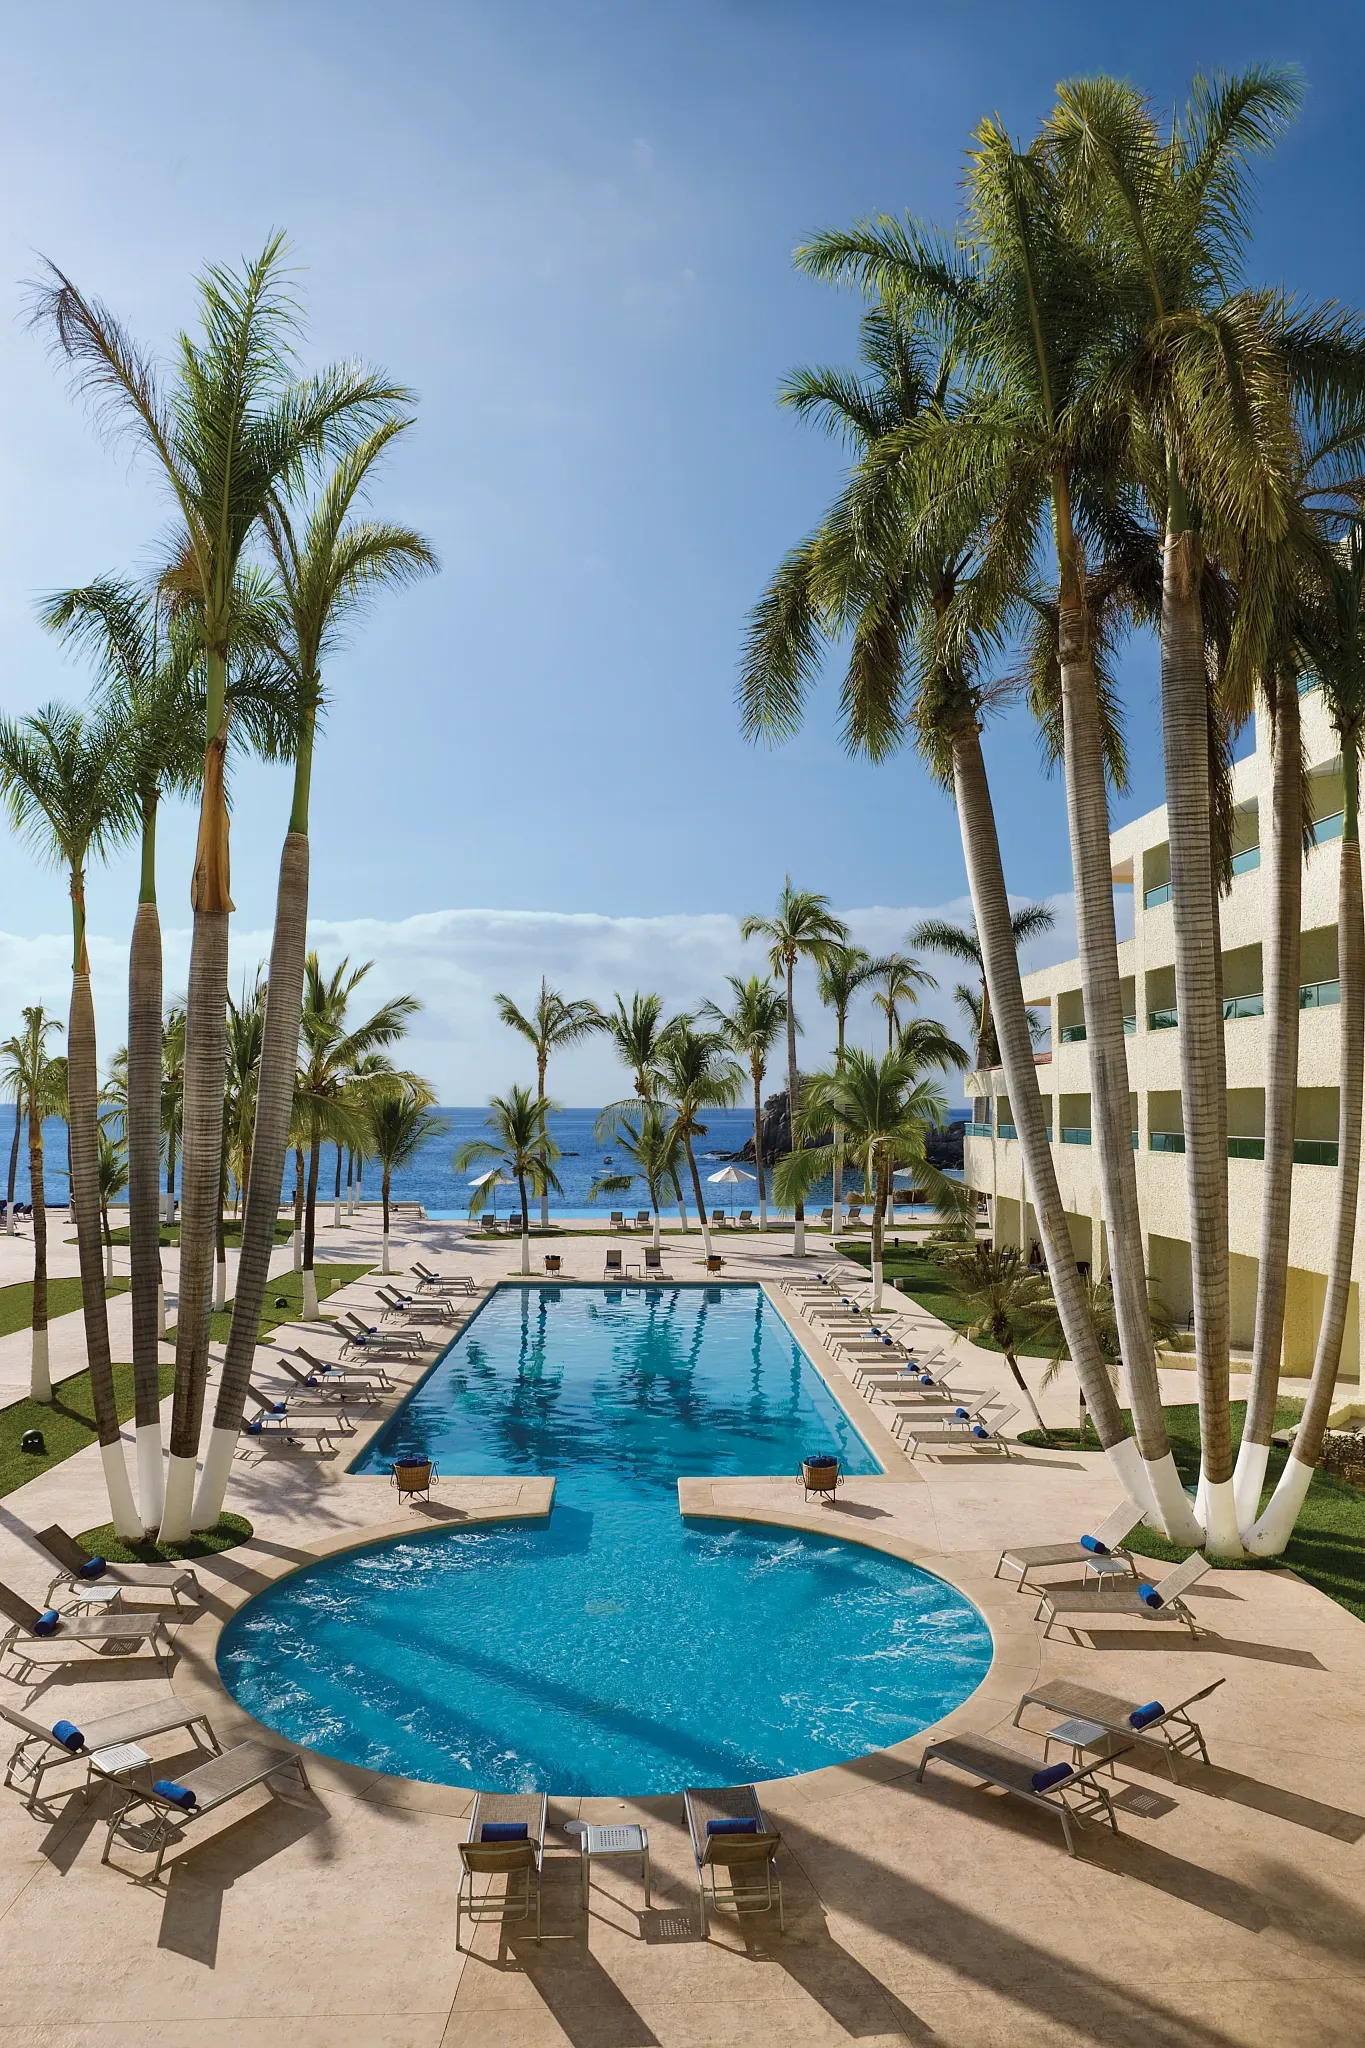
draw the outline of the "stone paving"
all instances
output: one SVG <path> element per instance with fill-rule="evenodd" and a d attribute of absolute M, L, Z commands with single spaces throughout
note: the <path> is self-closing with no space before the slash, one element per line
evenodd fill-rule
<path fill-rule="evenodd" d="M 985 1683 L 949 1720 L 1042 1751 L 1041 1716 L 1030 1735 L 1009 1727 L 1018 1698 L 1040 1672 L 1164 1701 L 1226 1678 L 1201 1712 L 1214 1763 L 1171 1781 L 1162 1762 L 1135 1753 L 1117 1766 L 1118 1839 L 1088 1830 L 1073 1861 L 1054 1822 L 942 1769 L 914 1781 L 925 1736 L 852 1764 L 759 1788 L 782 1842 L 787 1933 L 764 1917 L 718 1913 L 703 1943 L 680 1801 L 552 1800 L 541 1945 L 516 1926 L 479 1928 L 469 1955 L 455 1950 L 454 1905 L 467 1794 L 309 1758 L 312 1792 L 254 1793 L 187 1834 L 155 1888 L 127 1843 L 102 1867 L 104 1793 L 84 1804 L 76 1765 L 35 1815 L 11 1791 L 0 1798 L 0 2048 L 149 2043 L 382 2048 L 731 2048 L 793 2043 L 1161 2044 L 1161 2048 L 1247 2048 L 1299 2042 L 1359 2047 L 1365 2021 L 1365 1628 L 1290 1573 L 1214 1573 L 1192 1600 L 1205 1636 L 1147 1626 L 1043 1643 L 1031 1600 L 990 1575 L 1002 1544 L 1071 1538 L 1115 1499 L 1101 1458 L 1021 1450 L 1011 1459 L 906 1461 L 885 1436 L 889 1411 L 857 1394 L 836 1359 L 802 1323 L 802 1342 L 884 1460 L 885 1475 L 850 1481 L 834 1507 L 803 1507 L 799 1485 L 779 1478 L 686 1482 L 685 1508 L 842 1532 L 926 1564 L 969 1591 L 991 1623 L 996 1653 Z M 387 1482 L 343 1470 L 381 1416 L 358 1411 L 334 1455 L 259 1446 L 238 1460 L 229 1502 L 253 1520 L 253 1543 L 199 1566 L 205 1609 L 177 1628 L 172 1690 L 209 1711 L 224 1742 L 259 1731 L 217 1685 L 213 1654 L 219 1628 L 243 1597 L 301 1561 L 380 1529 L 544 1513 L 551 1481 L 443 1479 L 431 1507 L 400 1510 Z M 0 1576 L 37 1598 L 50 1576 L 24 1533 L 55 1518 L 75 1532 L 105 1518 L 98 1459 L 86 1451 L 0 1501 Z M 168 1681 L 142 1654 L 55 1664 L 30 1687 L 0 1677 L 0 1696 L 51 1722 L 163 1695 Z M 577 1852 L 561 1824 L 577 1814 L 649 1825 L 655 1890 L 650 1913 L 629 1864 L 602 1866 L 583 1914 Z M 519 1243 L 467 1242 L 460 1225 L 425 1224 L 397 1249 L 494 1285 L 519 1265 Z M 725 1279 L 763 1279 L 783 1307 L 780 1282 L 794 1273 L 790 1238 L 727 1240 Z M 378 1260 L 377 1224 L 366 1212 L 321 1237 L 323 1257 Z M 566 1278 L 600 1279 L 604 1238 L 560 1242 Z M 960 1342 L 974 1387 L 1008 1389 L 1001 1359 Z M 667 1264 L 677 1278 L 701 1278 L 699 1239 L 670 1239 Z M 1063 1385 L 1040 1396 L 1050 1420 L 1069 1419 L 1072 1397 Z M 375 1300 L 369 1279 L 324 1305 Z M 1175 1372 L 1167 1398 L 1188 1398 L 1189 1376 Z M 175 1765 L 177 1737 L 158 1744 L 158 1764 Z M 325 1323 L 309 1334 L 334 1354 Z"/>

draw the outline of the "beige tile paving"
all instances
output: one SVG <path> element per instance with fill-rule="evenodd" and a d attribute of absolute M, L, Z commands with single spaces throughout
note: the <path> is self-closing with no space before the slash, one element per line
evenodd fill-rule
<path fill-rule="evenodd" d="M 678 1801 L 552 1801 L 545 1941 L 483 1925 L 467 1958 L 454 1945 L 454 1897 L 468 1793 L 314 1761 L 312 1796 L 259 1792 L 190 1832 L 155 1890 L 126 1844 L 102 1867 L 102 1804 L 62 1790 L 39 1817 L 8 1793 L 0 1802 L 0 2048 L 94 2048 L 94 2044 L 503 2048 L 744 2048 L 850 2042 L 1241 2048 L 1365 2038 L 1365 1628 L 1289 1574 L 1216 1574 L 1197 1610 L 1210 1631 L 1200 1642 L 1152 1628 L 1042 1644 L 1031 1601 L 990 1576 L 1001 1544 L 1068 1536 L 1113 1500 L 1101 1459 L 1030 1453 L 999 1463 L 906 1461 L 886 1443 L 887 1409 L 864 1401 L 810 1329 L 799 1325 L 811 1356 L 884 1457 L 885 1475 L 852 1481 L 833 1508 L 804 1507 L 794 1481 L 687 1481 L 686 1510 L 782 1521 L 871 1541 L 941 1572 L 977 1598 L 996 1638 L 991 1674 L 952 1719 L 1041 1749 L 1041 1737 L 1009 1730 L 1015 1701 L 1037 1672 L 1064 1673 L 1145 1699 L 1228 1678 L 1203 1712 L 1215 1766 L 1173 1786 L 1159 1762 L 1124 1760 L 1119 1840 L 1091 1834 L 1074 1862 L 1054 1825 L 942 1769 L 914 1780 L 922 1742 L 762 1789 L 782 1836 L 788 1929 L 722 1912 L 699 1940 L 693 1870 Z M 178 1628 L 174 1690 L 209 1707 L 226 1740 L 253 1726 L 219 1688 L 212 1655 L 221 1623 L 245 1596 L 296 1564 L 376 1530 L 545 1512 L 550 1486 L 515 1480 L 442 1480 L 430 1515 L 400 1514 L 387 1484 L 343 1469 L 382 1416 L 356 1411 L 356 1432 L 331 1459 L 276 1449 L 238 1462 L 231 1501 L 254 1520 L 254 1543 L 203 1567 L 205 1612 Z M 0 1503 L 0 1576 L 40 1594 L 48 1577 L 23 1528 L 55 1517 L 78 1529 L 104 1517 L 98 1462 L 86 1452 Z M 155 1669 L 104 1656 L 52 1669 L 32 1691 L 38 1716 L 85 1713 L 165 1692 Z M 561 1824 L 578 1813 L 650 1826 L 655 1893 L 650 1914 L 628 1865 L 598 1871 L 588 1917 L 578 1907 L 578 1857 Z M 464 1244 L 457 1226 L 426 1225 L 413 1247 L 492 1285 L 518 1265 L 517 1243 Z M 753 1238 L 726 1241 L 726 1278 L 776 1279 L 792 1270 L 791 1253 Z M 334 1257 L 378 1257 L 377 1227 L 364 1215 L 322 1241 Z M 600 1279 L 603 1239 L 564 1241 L 567 1278 Z M 678 1277 L 700 1277 L 698 1240 L 673 1240 L 669 1260 Z M 1001 1361 L 973 1353 L 971 1383 L 997 1386 Z M 1043 1398 L 1059 1422 L 1071 1407 L 1065 1388 Z M 0 1678 L 3 1698 L 29 1694 Z"/>

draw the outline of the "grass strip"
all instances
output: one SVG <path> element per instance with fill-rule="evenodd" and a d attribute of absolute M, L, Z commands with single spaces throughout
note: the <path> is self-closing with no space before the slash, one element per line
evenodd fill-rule
<path fill-rule="evenodd" d="M 164 1248 L 178 1246 L 180 1242 L 180 1225 L 161 1224 L 159 1243 Z M 241 1248 L 242 1226 L 240 1222 L 228 1222 L 225 1226 L 225 1243 L 227 1247 L 235 1249 Z M 293 1236 L 292 1222 L 283 1219 L 276 1222 L 274 1240 L 276 1244 L 288 1242 Z M 112 1242 L 116 1245 L 128 1246 L 130 1240 L 130 1232 L 127 1225 L 110 1231 Z"/>
<path fill-rule="evenodd" d="M 896 1247 L 886 1243 L 883 1264 L 884 1278 L 958 1333 L 965 1333 L 972 1320 L 952 1282 L 933 1258 L 904 1246 Z M 1055 1346 L 1039 1339 L 1021 1342 L 1016 1348 L 1016 1356 L 1051 1358 Z M 843 1256 L 870 1270 L 870 1245 L 861 1243 L 839 1247 Z M 999 1353 L 1002 1347 L 984 1332 L 970 1339 L 980 1350 Z"/>
<path fill-rule="evenodd" d="M 58 1384 L 51 1404 L 37 1403 L 28 1398 L 0 1411 L 0 1497 L 97 1441 L 89 1373 L 87 1369 Z M 134 1413 L 133 1366 L 129 1363 L 112 1367 L 120 1421 L 127 1421 Z M 47 1448 L 43 1454 L 24 1453 L 19 1447 L 23 1434 L 33 1428 L 41 1431 Z M 168 1363 L 159 1367 L 159 1389 L 163 1398 L 171 1392 L 174 1381 L 174 1367 Z"/>
<path fill-rule="evenodd" d="M 33 1292 L 32 1281 L 23 1281 L 0 1287 L 0 1337 L 31 1328 Z M 58 1317 L 79 1310 L 83 1304 L 82 1282 L 78 1276 L 50 1278 L 47 1284 L 49 1324 Z M 123 1277 L 104 1282 L 106 1299 L 127 1292 L 130 1286 L 129 1278 Z"/>
<path fill-rule="evenodd" d="M 154 1541 L 126 1541 L 115 1534 L 112 1521 L 82 1532 L 76 1539 L 83 1548 L 111 1563 L 163 1564 L 184 1562 L 221 1553 L 248 1541 L 254 1533 L 251 1523 L 242 1516 L 225 1513 L 212 1530 L 196 1532 L 184 1542 L 161 1544 Z"/>
<path fill-rule="evenodd" d="M 268 1279 L 258 1336 L 264 1341 L 279 1325 L 302 1320 L 302 1273 L 290 1271 Z M 315 1267 L 319 1304 L 340 1289 L 373 1270 L 370 1264 L 328 1264 Z M 212 1313 L 210 1324 L 211 1341 L 226 1344 L 231 1328 L 232 1305 L 230 1301 L 224 1310 Z M 175 1328 L 167 1331 L 167 1342 L 175 1342 Z"/>

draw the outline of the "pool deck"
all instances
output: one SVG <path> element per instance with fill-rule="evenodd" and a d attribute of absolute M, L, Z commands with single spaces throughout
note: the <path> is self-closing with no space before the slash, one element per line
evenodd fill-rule
<path fill-rule="evenodd" d="M 732 1478 L 683 1482 L 685 1509 L 839 1532 L 936 1569 L 977 1600 L 992 1626 L 996 1654 L 986 1681 L 949 1721 L 1042 1752 L 1041 1715 L 1028 1735 L 1009 1726 L 1020 1695 L 1042 1673 L 1166 1703 L 1225 1677 L 1200 1713 L 1214 1762 L 1171 1781 L 1162 1762 L 1135 1753 L 1118 1764 L 1119 1838 L 1088 1829 L 1073 1860 L 1054 1821 L 939 1768 L 914 1781 L 924 1736 L 855 1763 L 759 1788 L 780 1832 L 788 1930 L 722 1910 L 703 1944 L 681 1801 L 552 1800 L 542 1945 L 514 1925 L 478 1929 L 470 1955 L 455 1951 L 454 1906 L 467 1794 L 310 1758 L 311 1794 L 254 1792 L 188 1833 L 156 1889 L 138 1880 L 151 1865 L 122 1842 L 102 1867 L 104 1796 L 82 1803 L 79 1766 L 49 1779 L 50 1797 L 35 1815 L 10 1791 L 0 1798 L 0 2048 L 80 2048 L 146 2043 L 257 2048 L 720 2048 L 848 2042 L 1227 2048 L 1306 2042 L 1358 2047 L 1365 2025 L 1365 1626 L 1289 1573 L 1215 1573 L 1191 1597 L 1204 1637 L 1152 1624 L 1043 1643 L 1032 1599 L 990 1575 L 1003 1545 L 1069 1539 L 1115 1501 L 1102 1459 L 1063 1452 L 908 1462 L 884 1434 L 890 1412 L 855 1391 L 838 1361 L 802 1323 L 802 1342 L 887 1468 L 847 1482 L 834 1506 L 803 1505 L 797 1481 Z M 256 1729 L 219 1687 L 212 1656 L 222 1622 L 251 1591 L 314 1556 L 384 1532 L 546 1512 L 550 1480 L 441 1479 L 430 1507 L 400 1509 L 386 1481 L 343 1472 L 392 1399 L 328 1455 L 259 1444 L 237 1461 L 229 1504 L 253 1520 L 253 1542 L 198 1566 L 206 1608 L 175 1628 L 174 1692 L 206 1707 L 223 1742 Z M 74 1533 L 107 1517 L 97 1455 L 87 1450 L 0 1501 L 0 1578 L 40 1598 L 51 1576 L 23 1532 L 57 1518 Z M 49 1723 L 164 1695 L 165 1675 L 141 1656 L 84 1656 L 23 1687 L 0 1676 L 0 1698 Z M 650 1826 L 655 1902 L 648 1914 L 629 1863 L 602 1865 L 583 1915 L 577 1853 L 560 1824 L 578 1815 Z M 488 1286 L 512 1276 L 519 1245 L 466 1241 L 458 1224 L 416 1227 L 405 1250 Z M 725 1279 L 779 1284 L 796 1271 L 787 1238 L 727 1237 Z M 322 1257 L 378 1260 L 376 1224 L 365 1214 L 320 1235 Z M 600 1280 L 604 1239 L 562 1239 L 565 1279 Z M 1002 1359 L 955 1340 L 973 1388 L 1011 1390 Z M 699 1240 L 666 1243 L 673 1276 L 701 1279 Z M 1065 1384 L 1040 1396 L 1049 1420 L 1070 1420 L 1074 1399 Z M 1165 1375 L 1167 1398 L 1190 1399 L 1188 1374 Z M 369 1279 L 333 1301 L 373 1302 Z M 0 1239 L 0 1278 L 21 1257 Z M 174 1736 L 159 1741 L 158 1764 L 176 1761 Z M 829 1253 L 813 1240 L 812 1272 Z"/>

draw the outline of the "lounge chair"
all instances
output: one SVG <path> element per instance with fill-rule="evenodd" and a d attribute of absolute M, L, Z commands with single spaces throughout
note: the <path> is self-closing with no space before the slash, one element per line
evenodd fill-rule
<path fill-rule="evenodd" d="M 777 1905 L 780 1932 L 785 1929 L 781 1880 L 775 1861 L 781 1835 L 768 1827 L 753 1785 L 712 1788 L 686 1788 L 683 1799 L 699 1884 L 702 1935 L 708 1935 L 708 1883 L 712 1908 L 725 1904 L 764 1912 Z"/>
<path fill-rule="evenodd" d="M 278 1353 L 300 1360 L 308 1373 L 324 1380 L 333 1380 L 354 1386 L 358 1389 L 378 1387 L 386 1391 L 391 1390 L 394 1384 L 385 1367 L 377 1360 L 356 1371 L 335 1361 L 320 1359 L 302 1345 L 287 1347 L 276 1345 L 275 1349 Z"/>
<path fill-rule="evenodd" d="M 1102 1692 L 1070 1680 L 1054 1679 L 1023 1695 L 1013 1719 L 1017 1727 L 1024 1709 L 1030 1705 L 1095 1723 L 1126 1744 L 1152 1742 L 1163 1748 L 1172 1779 L 1178 1782 L 1176 1756 L 1195 1756 L 1206 1765 L 1211 1761 L 1201 1729 L 1188 1711 L 1227 1681 L 1222 1676 L 1167 1710 L 1158 1700 L 1140 1704 Z"/>
<path fill-rule="evenodd" d="M 1196 1551 L 1155 1586 L 1141 1583 L 1130 1590 L 1110 1592 L 1069 1591 L 1061 1589 L 1043 1591 L 1034 1620 L 1047 1616 L 1043 1638 L 1049 1637 L 1054 1624 L 1060 1620 L 1077 1642 L 1080 1630 L 1100 1625 L 1135 1621 L 1141 1623 L 1182 1622 L 1196 1638 L 1202 1633 L 1185 1603 L 1184 1595 L 1211 1567 L 1207 1559 Z"/>
<path fill-rule="evenodd" d="M 625 1230 L 625 1220 L 623 1211 L 611 1211 L 609 1219 L 609 1229 L 616 1230 Z"/>
<path fill-rule="evenodd" d="M 610 1279 L 614 1278 L 619 1280 L 625 1277 L 622 1251 L 618 1248 L 607 1249 L 605 1257 L 604 1272 L 604 1278 Z"/>
<path fill-rule="evenodd" d="M 1097 1557 L 1113 1555 L 1121 1559 L 1137 1577 L 1137 1567 L 1122 1546 L 1124 1540 L 1142 1520 L 1141 1514 L 1126 1500 L 1092 1532 L 1074 1542 L 1006 1549 L 1001 1552 L 994 1574 L 997 1579 L 1005 1569 L 1018 1573 L 1018 1590 L 1023 1591 L 1031 1571 L 1057 1566 L 1084 1565 Z"/>
<path fill-rule="evenodd" d="M 140 1848 L 156 1854 L 150 1881 L 159 1879 L 166 1850 L 175 1835 L 224 1804 L 287 1769 L 295 1770 L 303 1790 L 310 1790 L 300 1751 L 280 1749 L 253 1739 L 220 1752 L 174 1780 L 158 1779 L 149 1788 L 131 1787 L 115 1808 L 100 1861 L 108 1863 L 114 1836 L 134 1812 L 145 1806 L 150 1818 L 139 1824 Z M 172 1785 L 182 1797 L 172 1797 L 158 1788 Z"/>
<path fill-rule="evenodd" d="M 51 1642 L 63 1654 L 58 1661 L 70 1661 L 69 1646 L 78 1643 L 88 1645 L 122 1641 L 132 1644 L 143 1642 L 169 1665 L 175 1651 L 166 1625 L 166 1612 L 126 1611 L 108 1612 L 95 1615 L 60 1615 L 53 1609 L 41 1610 L 0 1581 L 0 1612 L 10 1618 L 11 1626 L 0 1640 L 0 1654 L 11 1649 L 26 1673 L 18 1682 L 27 1683 L 27 1673 L 40 1666 L 32 1651 Z M 165 1649 L 157 1649 L 158 1638 Z"/>
<path fill-rule="evenodd" d="M 738 1217 L 736 1227 L 741 1229 L 752 1227 L 754 1220 L 753 1210 L 749 1209 L 742 1209 Z"/>
<path fill-rule="evenodd" d="M 349 1378 L 341 1373 L 321 1374 L 316 1373 L 306 1374 L 280 1356 L 275 1362 L 280 1370 L 294 1383 L 300 1397 L 321 1400 L 334 1399 L 342 1403 L 349 1399 L 376 1401 L 382 1391 L 369 1381 Z"/>
<path fill-rule="evenodd" d="M 1095 1775 L 1109 1759 L 1102 1758 L 1079 1768 L 1064 1764 L 1041 1765 L 1036 1757 L 982 1735 L 964 1735 L 933 1742 L 925 1750 L 916 1776 L 920 1783 L 931 1758 L 946 1762 L 984 1783 L 1000 1788 L 1059 1818 L 1069 1853 L 1076 1854 L 1071 1825 L 1104 1816 L 1115 1835 L 1119 1832 L 1110 1796 Z"/>
<path fill-rule="evenodd" d="M 827 1229 L 832 1228 L 833 1218 L 833 1211 L 832 1207 L 827 1207 L 822 1209 L 820 1216 L 820 1222 L 821 1226 Z"/>
<path fill-rule="evenodd" d="M 36 1533 L 36 1540 L 61 1568 L 48 1587 L 48 1600 L 59 1586 L 69 1585 L 78 1591 L 83 1584 L 114 1585 L 132 1590 L 164 1589 L 171 1592 L 175 1607 L 180 1610 L 182 1592 L 195 1605 L 202 1600 L 202 1592 L 194 1570 L 183 1564 L 112 1564 L 90 1554 L 57 1524 Z"/>
<path fill-rule="evenodd" d="M 844 1219 L 845 1226 L 849 1228 L 858 1228 L 862 1225 L 861 1205 L 850 1204 L 846 1207 Z"/>
<path fill-rule="evenodd" d="M 711 1216 L 711 1229 L 722 1230 L 727 1227 L 727 1220 L 725 1212 L 720 1209 L 714 1209 Z"/>
<path fill-rule="evenodd" d="M 925 1356 L 912 1355 L 904 1366 L 895 1363 L 879 1364 L 875 1359 L 857 1366 L 853 1374 L 854 1384 L 860 1387 L 884 1381 L 894 1389 L 897 1385 L 914 1383 L 926 1388 L 933 1386 L 946 1387 L 953 1375 L 964 1369 L 966 1361 L 962 1359 L 953 1360 L 945 1367 L 935 1372 L 935 1367 L 944 1347 L 940 1346 Z"/>
<path fill-rule="evenodd" d="M 473 1277 L 468 1275 L 443 1275 L 414 1258 L 411 1268 L 420 1288 L 473 1295 L 477 1290 Z"/>
<path fill-rule="evenodd" d="M 643 1269 L 645 1277 L 665 1278 L 662 1250 L 647 1245 L 644 1249 L 644 1264 Z"/>
<path fill-rule="evenodd" d="M 141 1742 L 161 1733 L 184 1729 L 200 1749 L 215 1755 L 221 1748 L 204 1712 L 174 1697 L 83 1720 L 80 1725 L 60 1719 L 51 1729 L 12 1707 L 0 1702 L 0 1718 L 19 1731 L 20 1739 L 8 1759 L 3 1783 L 27 1794 L 26 1803 L 32 1808 L 38 1802 L 43 1778 L 50 1769 L 77 1759 L 84 1761 L 101 1749 L 126 1742 Z"/>
<path fill-rule="evenodd" d="M 909 1425 L 901 1442 L 908 1447 L 912 1461 L 920 1449 L 928 1448 L 937 1451 L 945 1449 L 966 1450 L 975 1454 L 989 1450 L 1002 1452 L 1007 1459 L 1010 1455 L 1010 1444 L 1003 1434 L 1004 1427 L 1020 1412 L 1013 1406 L 992 1418 L 978 1420 L 969 1427 L 936 1429 L 917 1426 L 918 1418 L 911 1416 L 901 1418 Z"/>
<path fill-rule="evenodd" d="M 456 1945 L 459 1949 L 461 1913 L 472 1922 L 530 1918 L 534 1899 L 535 1940 L 541 1940 L 541 1881 L 548 1798 L 544 1793 L 478 1793 L 471 1814 L 467 1841 L 460 1845 L 462 1871 L 457 1892 Z M 480 1874 L 506 1877 L 505 1889 L 497 1895 L 490 1886 L 476 1893 L 475 1878 Z"/>
<path fill-rule="evenodd" d="M 491 1212 L 486 1212 L 481 1216 L 480 1225 L 483 1235 L 496 1235 L 499 1228 L 498 1219 Z"/>
<path fill-rule="evenodd" d="M 386 1349 L 410 1356 L 423 1348 L 423 1341 L 414 1331 L 382 1331 L 376 1326 L 368 1325 L 352 1311 L 347 1311 L 337 1319 L 337 1333 L 342 1338 L 342 1351 L 359 1349 L 378 1353 Z"/>
<path fill-rule="evenodd" d="M 331 1449 L 338 1428 L 331 1418 L 301 1421 L 289 1413 L 289 1398 L 275 1399 L 254 1386 L 248 1388 L 248 1400 L 258 1412 L 243 1424 L 243 1433 L 260 1442 L 275 1440 L 296 1446 L 307 1440 L 314 1440 L 320 1448 Z M 337 1411 L 345 1434 L 354 1434 L 354 1425 L 349 1423 L 343 1411 Z"/>

